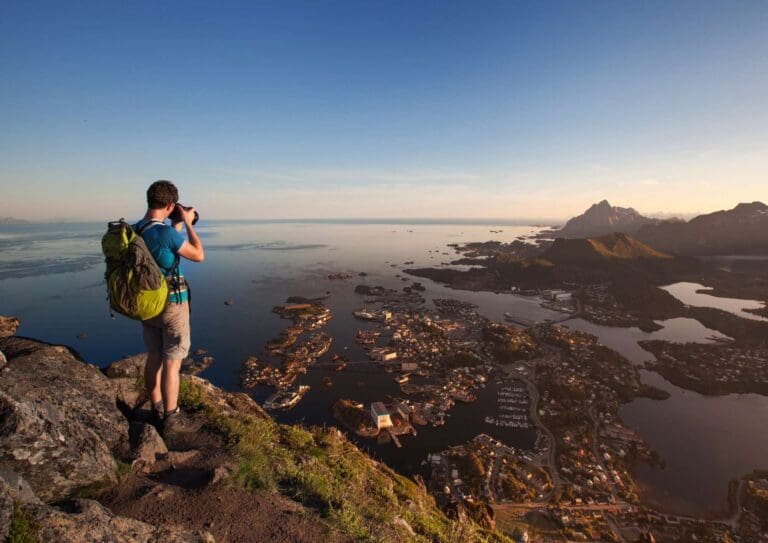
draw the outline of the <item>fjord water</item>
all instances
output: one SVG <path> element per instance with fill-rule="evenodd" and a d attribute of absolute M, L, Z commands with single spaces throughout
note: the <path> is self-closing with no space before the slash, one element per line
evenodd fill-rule
<path fill-rule="evenodd" d="M 406 267 L 440 266 L 456 257 L 447 244 L 494 239 L 507 242 L 536 232 L 538 228 L 517 224 L 417 221 L 410 224 L 354 221 L 276 222 L 202 222 L 199 231 L 206 247 L 206 261 L 201 265 L 185 263 L 185 271 L 192 287 L 192 347 L 208 349 L 216 360 L 203 376 L 222 387 L 239 390 L 239 369 L 245 358 L 262 353 L 264 344 L 289 324 L 270 311 L 290 295 L 315 296 L 331 291 L 327 303 L 334 313 L 325 330 L 335 338 L 332 350 L 357 360 L 365 356 L 354 340 L 356 329 L 367 326 L 350 315 L 363 305 L 363 298 L 352 291 L 360 283 L 400 289 L 415 279 L 398 277 Z M 18 315 L 22 321 L 18 334 L 72 346 L 87 360 L 100 365 L 143 350 L 139 325 L 122 317 L 110 318 L 105 292 L 99 242 L 105 224 L 38 224 L 0 227 L 0 315 Z M 753 395 L 706 397 L 674 387 L 656 374 L 644 371 L 644 380 L 673 394 L 667 401 L 638 399 L 623 407 L 620 415 L 666 459 L 667 469 L 639 468 L 638 475 L 648 497 L 677 510 L 696 512 L 726 509 L 727 481 L 766 464 L 768 397 Z M 355 440 L 373 454 L 405 473 L 416 472 L 427 453 L 466 441 L 483 431 L 518 447 L 532 447 L 536 435 L 534 430 L 500 428 L 484 423 L 485 416 L 497 416 L 496 382 L 479 391 L 476 403 L 454 407 L 443 428 L 418 427 L 419 436 L 403 438 L 403 449 L 376 445 L 374 441 Z M 335 424 L 329 407 L 339 396 L 367 403 L 400 392 L 391 375 L 376 369 L 354 371 L 351 365 L 344 373 L 313 369 L 301 381 L 312 389 L 294 409 L 274 414 L 280 421 Z M 635 328 L 605 327 L 574 319 L 568 325 L 592 333 L 637 364 L 652 357 L 636 343 L 644 338 L 704 342 L 721 335 L 690 319 L 674 319 L 661 323 L 665 328 L 649 335 Z M 532 320 L 557 319 L 563 315 L 540 307 L 539 300 L 530 297 L 448 289 L 429 280 L 416 278 L 425 285 L 428 308 L 432 299 L 449 297 L 478 304 L 480 314 L 501 322 L 505 311 Z M 333 281 L 327 275 L 336 272 L 353 273 L 351 280 Z M 251 392 L 261 401 L 269 392 L 264 389 Z M 328 389 L 321 383 L 324 376 L 332 377 L 333 385 Z"/>
<path fill-rule="evenodd" d="M 768 318 L 748 311 L 765 308 L 765 303 L 758 301 L 713 296 L 705 291 L 709 290 L 703 285 L 697 283 L 685 282 L 681 282 L 661 287 L 665 290 L 684 303 L 691 306 L 717 308 L 743 318 L 754 320 L 768 320 Z"/>

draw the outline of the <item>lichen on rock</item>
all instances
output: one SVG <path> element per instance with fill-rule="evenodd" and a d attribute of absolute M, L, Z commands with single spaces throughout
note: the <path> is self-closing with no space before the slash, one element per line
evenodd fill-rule
<path fill-rule="evenodd" d="M 98 483 L 116 481 L 116 457 L 128 457 L 128 423 L 115 404 L 115 389 L 109 380 L 95 367 L 80 360 L 68 348 L 50 345 L 23 338 L 11 337 L 0 340 L 0 346 L 9 360 L 0 373 L 0 464 L 23 476 L 41 499 L 49 502 L 69 498 L 80 488 Z"/>

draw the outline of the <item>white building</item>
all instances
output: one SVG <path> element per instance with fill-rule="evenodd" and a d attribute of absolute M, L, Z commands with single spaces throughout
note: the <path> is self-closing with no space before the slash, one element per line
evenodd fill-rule
<path fill-rule="evenodd" d="M 371 404 L 371 414 L 373 422 L 376 425 L 377 429 L 392 427 L 393 425 L 390 414 L 382 402 L 375 402 Z"/>
<path fill-rule="evenodd" d="M 384 361 L 389 361 L 393 360 L 397 358 L 397 352 L 391 351 L 385 351 L 381 353 L 381 360 Z"/>

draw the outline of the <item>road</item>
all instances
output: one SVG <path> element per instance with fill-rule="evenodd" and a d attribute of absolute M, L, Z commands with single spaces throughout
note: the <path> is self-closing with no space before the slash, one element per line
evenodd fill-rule
<path fill-rule="evenodd" d="M 538 406 L 540 397 L 539 392 L 536 386 L 530 378 L 510 368 L 504 367 L 508 376 L 521 380 L 526 384 L 530 398 L 530 416 L 532 423 L 544 433 L 547 437 L 549 446 L 548 445 L 547 465 L 552 481 L 552 489 L 547 495 L 542 498 L 542 502 L 547 502 L 560 491 L 561 481 L 556 465 L 556 442 L 553 434 L 544 424 L 541 420 L 538 413 Z M 549 354 L 545 356 L 556 356 L 553 354 Z"/>

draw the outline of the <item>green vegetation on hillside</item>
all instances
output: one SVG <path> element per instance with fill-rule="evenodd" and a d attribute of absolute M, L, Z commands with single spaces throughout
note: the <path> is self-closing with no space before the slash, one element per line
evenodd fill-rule
<path fill-rule="evenodd" d="M 261 489 L 279 492 L 301 503 L 335 526 L 359 541 L 382 542 L 507 542 L 511 540 L 496 532 L 482 529 L 475 523 L 450 519 L 437 506 L 424 487 L 372 460 L 334 428 L 305 427 L 278 424 L 265 415 L 224 409 L 211 399 L 203 386 L 193 380 L 185 380 L 182 384 L 180 397 L 183 408 L 203 414 L 210 425 L 224 434 L 239 461 L 230 483 L 244 488 Z"/>
<path fill-rule="evenodd" d="M 6 541 L 6 543 L 38 543 L 37 528 L 31 517 L 23 510 L 18 502 L 14 502 L 13 507 L 13 513 Z"/>

